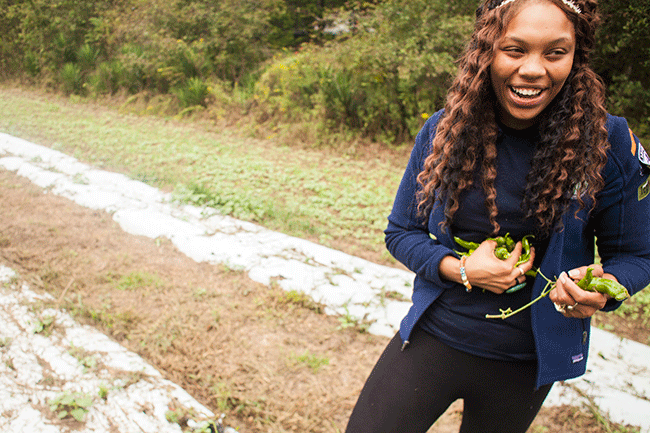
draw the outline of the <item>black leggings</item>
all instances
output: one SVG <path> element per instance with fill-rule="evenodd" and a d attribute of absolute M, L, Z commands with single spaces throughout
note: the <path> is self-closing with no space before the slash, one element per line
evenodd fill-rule
<path fill-rule="evenodd" d="M 532 422 L 538 412 L 552 385 L 546 385 L 535 390 L 536 361 L 518 362 L 497 361 L 468 354 L 449 347 L 417 327 L 411 336 L 410 345 L 402 352 L 399 334 L 392 339 L 371 373 L 360 395 L 347 426 L 346 433 L 425 433 L 455 400 L 462 398 L 465 402 L 460 433 L 524 433 Z"/>

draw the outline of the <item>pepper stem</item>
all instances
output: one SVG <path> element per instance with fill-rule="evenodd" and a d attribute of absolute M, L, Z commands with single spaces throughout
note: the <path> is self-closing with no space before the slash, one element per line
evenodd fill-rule
<path fill-rule="evenodd" d="M 548 279 L 538 268 L 537 273 L 543 277 L 547 282 L 544 288 L 539 296 L 523 306 L 513 311 L 510 307 L 504 310 L 499 308 L 501 314 L 486 314 L 485 318 L 492 319 L 505 319 L 510 317 L 524 310 L 548 295 L 552 291 L 556 284 L 555 282 Z"/>

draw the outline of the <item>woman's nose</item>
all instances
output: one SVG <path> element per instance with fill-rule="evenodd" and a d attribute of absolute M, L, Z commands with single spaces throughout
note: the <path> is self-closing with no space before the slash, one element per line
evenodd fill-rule
<path fill-rule="evenodd" d="M 530 79 L 539 77 L 544 75 L 546 70 L 544 66 L 543 61 L 539 56 L 532 55 L 526 57 L 523 61 L 519 69 L 519 74 L 524 77 Z"/>

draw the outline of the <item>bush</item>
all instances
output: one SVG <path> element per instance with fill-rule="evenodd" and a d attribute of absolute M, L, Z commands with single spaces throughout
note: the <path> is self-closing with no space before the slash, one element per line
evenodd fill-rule
<path fill-rule="evenodd" d="M 184 85 L 175 90 L 175 93 L 179 100 L 181 107 L 184 108 L 199 106 L 207 107 L 207 99 L 210 93 L 208 85 L 200 78 L 194 77 L 188 80 Z"/>
<path fill-rule="evenodd" d="M 66 63 L 63 67 L 61 71 L 61 81 L 63 85 L 63 88 L 66 94 L 81 94 L 83 89 L 83 80 L 80 67 L 73 63 Z"/>
<path fill-rule="evenodd" d="M 361 25 L 353 37 L 331 43 L 321 48 L 309 47 L 297 53 L 276 58 L 260 78 L 255 96 L 264 118 L 279 115 L 289 121 L 307 117 L 329 130 L 350 130 L 372 139 L 397 143 L 412 140 L 423 123 L 422 114 L 429 113 L 443 105 L 447 89 L 456 70 L 454 62 L 470 33 L 473 23 L 470 17 L 447 14 L 446 3 L 417 0 L 406 3 L 392 0 L 377 7 L 372 16 Z"/>
<path fill-rule="evenodd" d="M 92 74 L 89 78 L 89 86 L 94 94 L 115 94 L 120 89 L 121 81 L 124 76 L 124 67 L 119 61 L 115 60 L 109 62 L 102 62 Z"/>
<path fill-rule="evenodd" d="M 603 78 L 608 88 L 609 110 L 614 114 L 626 117 L 635 132 L 646 139 L 650 139 L 650 90 L 647 85 L 650 81 L 650 18 L 648 14 L 650 7 L 650 0 L 631 0 L 624 2 L 613 0 L 601 0 L 598 4 L 604 19 L 597 37 L 597 45 L 594 55 L 594 68 Z"/>

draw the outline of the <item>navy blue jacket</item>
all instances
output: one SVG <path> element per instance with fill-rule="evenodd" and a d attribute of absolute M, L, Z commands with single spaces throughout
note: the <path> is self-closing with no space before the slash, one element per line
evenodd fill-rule
<path fill-rule="evenodd" d="M 541 272 L 552 280 L 562 272 L 594 263 L 594 235 L 604 271 L 612 274 L 633 294 L 650 284 L 650 197 L 639 199 L 650 172 L 639 160 L 643 160 L 643 149 L 622 118 L 608 116 L 607 126 L 611 147 L 608 153 L 608 161 L 602 172 L 605 185 L 597 197 L 597 205 L 593 211 L 581 210 L 575 218 L 575 209 L 568 211 L 563 218 L 564 228 L 552 234 L 540 267 Z M 422 171 L 424 161 L 431 151 L 431 144 L 441 111 L 431 117 L 418 134 L 410 159 L 398 190 L 385 234 L 387 247 L 393 256 L 416 274 L 412 299 L 413 304 L 400 326 L 401 339 L 406 343 L 414 327 L 424 312 L 444 290 L 464 290 L 463 286 L 442 278 L 438 273 L 439 263 L 446 255 L 457 256 L 452 249 L 455 244 L 449 229 L 442 233 L 439 223 L 444 220 L 443 206 L 436 206 L 426 221 L 418 217 L 416 194 L 418 190 L 417 175 Z M 585 373 L 589 344 L 590 319 L 567 318 L 557 312 L 547 296 L 532 306 L 531 318 L 538 361 L 537 386 L 579 376 Z M 547 282 L 541 277 L 535 280 L 531 299 L 538 297 Z M 620 306 L 620 302 L 610 300 L 603 310 L 610 311 Z"/>

